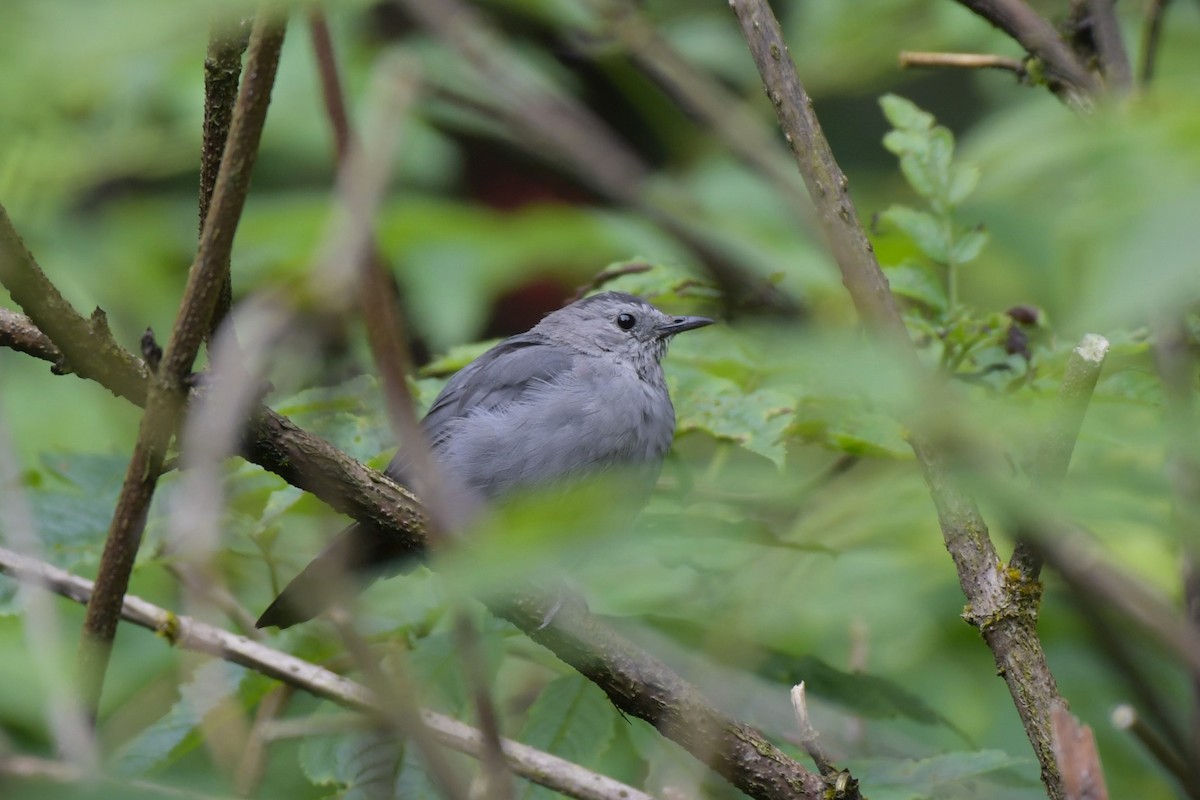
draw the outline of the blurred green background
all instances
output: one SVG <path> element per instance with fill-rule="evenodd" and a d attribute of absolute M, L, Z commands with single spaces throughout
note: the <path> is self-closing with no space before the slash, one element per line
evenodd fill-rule
<path fill-rule="evenodd" d="M 378 242 L 397 279 L 422 363 L 455 347 L 523 331 L 610 264 L 634 260 L 654 267 L 610 285 L 650 295 L 669 309 L 718 308 L 701 256 L 640 209 L 599 196 L 580 174 L 489 114 L 510 76 L 553 87 L 593 111 L 647 170 L 645 195 L 712 235 L 748 274 L 770 281 L 803 307 L 801 319 L 781 320 L 747 307 L 726 325 L 679 339 L 667 361 L 680 422 L 676 452 L 636 529 L 614 531 L 585 497 L 564 536 L 564 509 L 534 501 L 495 524 L 520 533 L 442 571 L 383 583 L 365 596 L 363 624 L 385 647 L 407 648 L 434 705 L 461 713 L 467 706 L 450 653 L 445 594 L 497 573 L 565 560 L 596 612 L 611 615 L 743 717 L 785 741 L 793 732 L 787 687 L 808 679 L 816 723 L 838 763 L 854 770 L 871 797 L 1041 797 L 1036 764 L 987 648 L 959 618 L 963 601 L 931 504 L 894 414 L 911 413 L 915 388 L 854 332 L 854 313 L 814 223 L 735 20 L 726 5 L 648 0 L 621 17 L 588 0 L 493 0 L 477 4 L 502 41 L 505 75 L 481 76 L 393 4 L 354 0 L 325 7 L 355 124 L 369 118 L 370 75 L 381 57 L 400 54 L 423 88 L 396 146 L 395 171 L 377 221 Z M 948 438 L 977 453 L 981 476 L 1016 486 L 1049 412 L 1067 351 L 1087 331 L 1115 343 L 1060 501 L 1110 558 L 1176 599 L 1179 594 L 1158 388 L 1144 330 L 1158 315 L 1188 312 L 1200 286 L 1196 236 L 1200 207 L 1200 3 L 1170 6 L 1152 87 L 1082 117 L 1006 72 L 900 71 L 899 50 L 1021 53 L 1013 42 L 950 0 L 810 0 L 777 5 L 792 54 L 926 360 L 961 378 L 937 405 Z M 165 342 L 194 250 L 205 47 L 210 23 L 251 12 L 248 2 L 7 0 L 0 15 L 0 199 L 42 267 L 80 311 L 103 307 L 120 342 L 133 349 L 147 325 Z M 51 375 L 47 364 L 0 350 L 0 407 L 42 542 L 53 562 L 93 575 L 140 414 L 93 383 Z M 329 232 L 335 168 L 304 9 L 295 8 L 233 261 L 234 300 L 263 291 L 300 292 Z M 479 616 L 509 734 L 649 788 L 729 796 L 697 767 L 505 625 Z M 198 662 L 137 629 L 120 631 L 100 732 L 113 782 L 79 790 L 128 797 L 128 775 L 219 794 L 233 792 L 233 779 L 208 748 L 186 685 Z M 230 465 L 228 528 L 217 562 L 234 593 L 255 613 L 341 524 L 319 503 L 256 469 Z M 379 467 L 390 445 L 362 333 L 351 320 L 319 348 L 281 353 L 269 404 Z M 1096 730 L 1112 797 L 1169 798 L 1178 789 L 1107 715 L 1129 696 L 1058 581 L 1050 575 L 1041 628 L 1050 663 L 1075 714 Z M 882 140 L 893 126 L 878 103 L 884 93 L 909 98 L 953 133 L 955 169 L 978 170 L 978 186 L 937 217 L 980 248 L 955 268 L 957 305 L 945 298 L 945 264 L 893 207 L 928 208 Z M 0 752 L 53 755 L 45 671 L 26 639 L 24 599 L 0 578 Z M 352 736 L 275 744 L 255 796 L 319 797 L 362 790 L 363 752 Z M 755 169 L 627 47 L 647 30 L 733 118 L 770 144 L 759 153 L 771 171 Z M 133 591 L 177 609 L 165 520 L 174 480 L 168 479 L 150 524 Z M 1153 683 L 1188 719 L 1186 678 L 1130 625 L 1118 623 Z M 215 664 L 232 705 L 251 715 L 270 682 Z M 270 641 L 309 658 L 332 657 L 334 637 L 318 622 Z M 1123 3 L 1124 38 L 1138 62 L 1142 4 Z M 984 499 L 1002 554 L 1010 551 L 1000 493 Z M 63 651 L 72 654 L 82 611 L 60 602 Z M 398 796 L 428 796 L 419 768 L 406 761 Z M 446 375 L 445 363 L 414 384 L 427 404 Z M 1038 308 L 1037 323 L 1020 327 L 1003 313 L 1017 304 Z M 324 714 L 325 704 L 297 696 L 287 715 Z M 59 797 L 65 788 L 22 784 L 19 791 Z M 1057 19 L 1068 4 L 1046 0 L 1033 5 Z M 1029 348 L 1004 348 L 1014 326 Z"/>

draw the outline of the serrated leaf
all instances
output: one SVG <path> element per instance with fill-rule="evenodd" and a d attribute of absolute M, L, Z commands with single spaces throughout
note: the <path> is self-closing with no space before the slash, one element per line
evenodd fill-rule
<path fill-rule="evenodd" d="M 931 214 L 901 205 L 893 205 L 881 214 L 881 218 L 904 232 L 923 253 L 938 263 L 946 263 L 950 245 L 945 224 Z"/>
<path fill-rule="evenodd" d="M 780 391 L 766 389 L 745 393 L 730 382 L 709 378 L 693 382 L 691 391 L 675 393 L 677 414 L 677 435 L 693 431 L 702 431 L 719 439 L 729 440 L 782 466 L 785 454 L 785 448 L 782 437 L 794 410 L 794 398 Z"/>
<path fill-rule="evenodd" d="M 935 311 L 944 311 L 948 303 L 944 287 L 941 281 L 926 268 L 912 262 L 907 261 L 897 265 L 884 267 L 884 271 L 893 293 L 900 297 L 920 303 Z"/>
<path fill-rule="evenodd" d="M 907 459 L 913 456 L 904 436 L 904 428 L 894 417 L 871 408 L 859 399 L 851 397 L 829 397 L 809 396 L 799 404 L 790 432 L 848 454 L 855 455 Z"/>
<path fill-rule="evenodd" d="M 316 785 L 341 787 L 345 790 L 340 794 L 344 799 L 377 800 L 391 795 L 402 756 L 401 745 L 393 736 L 364 732 L 330 736 L 309 736 L 303 742 L 300 749 L 299 764 L 307 779 Z"/>
<path fill-rule="evenodd" d="M 889 93 L 880 97 L 879 102 L 885 116 L 896 129 L 921 130 L 929 130 L 935 122 L 934 116 L 920 109 L 916 104 L 905 98 Z"/>
<path fill-rule="evenodd" d="M 846 766 L 864 786 L 871 786 L 871 797 L 887 800 L 912 800 L 945 794 L 947 790 L 999 770 L 1028 766 L 1032 761 L 1028 758 L 1015 756 L 999 750 L 981 750 L 941 754 L 927 759 L 892 759 L 882 758 L 846 761 Z M 974 785 L 972 796 L 982 796 L 979 791 L 980 786 Z"/>
<path fill-rule="evenodd" d="M 556 679 L 547 684 L 531 707 L 519 738 L 524 743 L 583 765 L 590 764 L 608 745 L 612 737 L 613 723 L 616 713 L 602 690 L 576 672 Z M 528 798 L 551 796 L 547 791 L 531 786 L 524 796 Z"/>
<path fill-rule="evenodd" d="M 416 753 L 414 747 L 406 747 L 401 760 L 399 773 L 396 779 L 393 796 L 394 800 L 442 800 L 445 796 L 438 788 L 430 776 L 424 763 Z"/>
<path fill-rule="evenodd" d="M 192 679 L 181 687 L 180 698 L 165 715 L 124 746 L 115 759 L 114 770 L 123 775 L 144 775 L 169 764 L 201 744 L 200 725 L 205 716 L 233 698 L 248 672 L 243 668 L 221 660 L 214 660 L 201 665 L 193 674 Z"/>
<path fill-rule="evenodd" d="M 958 265 L 965 264 L 977 258 L 989 240 L 989 235 L 987 231 L 982 229 L 977 229 L 958 234 L 950 253 L 951 263 Z"/>

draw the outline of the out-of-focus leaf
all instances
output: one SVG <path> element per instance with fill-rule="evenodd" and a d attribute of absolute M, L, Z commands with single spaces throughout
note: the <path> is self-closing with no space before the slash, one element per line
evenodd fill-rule
<path fill-rule="evenodd" d="M 572 673 L 553 680 L 545 686 L 530 709 L 520 736 L 521 741 L 534 747 L 554 754 L 573 762 L 586 765 L 591 763 L 610 745 L 616 712 L 603 691 L 581 675 Z M 530 785 L 523 797 L 527 799 L 552 797 L 553 793 L 548 790 Z"/>
<path fill-rule="evenodd" d="M 974 260 L 981 253 L 989 238 L 988 232 L 981 229 L 977 229 L 958 234 L 949 255 L 951 264 L 960 265 Z"/>
<path fill-rule="evenodd" d="M 767 389 L 744 393 L 731 384 L 710 380 L 709 385 L 697 387 L 676 399 L 677 419 L 677 435 L 695 431 L 702 431 L 716 438 L 731 441 L 780 465 L 784 462 L 785 448 L 782 438 L 795 409 L 795 399 L 779 391 Z"/>
<path fill-rule="evenodd" d="M 978 185 L 981 175 L 980 169 L 975 165 L 959 165 L 954 168 L 947 196 L 948 201 L 952 205 L 957 206 L 971 194 Z"/>
<path fill-rule="evenodd" d="M 845 765 L 864 786 L 871 786 L 870 797 L 886 800 L 920 800 L 935 796 L 956 796 L 956 792 L 968 791 L 979 797 L 980 788 L 976 781 L 992 773 L 1011 768 L 1028 766 L 1032 760 L 1026 757 L 1017 757 L 999 750 L 982 750 L 947 753 L 920 760 L 912 759 L 848 759 Z"/>
<path fill-rule="evenodd" d="M 893 205 L 880 215 L 882 219 L 894 225 L 904 233 L 931 259 L 942 264 L 947 264 L 950 244 L 949 233 L 946 223 L 929 213 L 901 205 Z"/>
<path fill-rule="evenodd" d="M 929 269 L 911 261 L 906 261 L 894 266 L 885 266 L 884 271 L 893 293 L 899 297 L 918 302 L 937 312 L 945 311 L 947 304 L 947 300 L 942 282 L 935 277 Z"/>
<path fill-rule="evenodd" d="M 389 796 L 405 749 L 396 738 L 382 733 L 363 732 L 332 736 L 308 736 L 301 745 L 299 760 L 300 766 L 308 780 L 317 785 L 339 787 L 341 797 L 359 800 L 374 800 Z"/>
<path fill-rule="evenodd" d="M 206 663 L 196 670 L 190 681 L 181 687 L 180 698 L 165 715 L 123 747 L 115 760 L 114 767 L 121 775 L 145 775 L 171 763 L 203 742 L 199 727 L 204 717 L 227 702 L 242 705 L 237 695 L 239 685 L 249 673 L 243 668 L 218 659 Z"/>
<path fill-rule="evenodd" d="M 851 455 L 909 459 L 913 456 L 904 435 L 904 427 L 891 415 L 874 409 L 852 398 L 838 397 L 808 396 L 799 404 L 789 432 L 800 436 L 809 441 L 820 442 Z"/>
<path fill-rule="evenodd" d="M 884 94 L 879 101 L 882 109 L 886 117 L 893 127 L 900 130 L 927 131 L 933 128 L 935 121 L 933 115 L 924 111 L 911 101 L 895 94 Z M 908 150 L 897 150 L 892 151 L 898 155 Z"/>

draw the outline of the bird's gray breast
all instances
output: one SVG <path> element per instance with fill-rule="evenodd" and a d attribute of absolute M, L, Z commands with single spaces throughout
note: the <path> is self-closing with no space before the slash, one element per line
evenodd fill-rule
<path fill-rule="evenodd" d="M 450 422 L 437 449 L 437 459 L 450 476 L 488 497 L 495 497 L 517 488 L 552 484 L 619 467 L 629 467 L 633 477 L 648 488 L 652 487 L 673 437 L 675 424 L 674 411 L 659 369 L 645 380 L 633 366 L 605 356 L 576 355 L 571 366 L 551 378 L 532 382 L 510 402 L 493 408 L 477 408 Z"/>

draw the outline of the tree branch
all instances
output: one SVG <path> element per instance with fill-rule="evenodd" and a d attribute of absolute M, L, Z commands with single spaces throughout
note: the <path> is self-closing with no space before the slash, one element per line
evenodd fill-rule
<path fill-rule="evenodd" d="M 1028 73 L 1024 62 L 1017 59 L 990 54 L 900 51 L 898 58 L 899 65 L 902 69 L 923 68 L 988 69 L 998 69 L 1013 72 L 1021 81 L 1028 80 Z"/>
<path fill-rule="evenodd" d="M 1041 16 L 1022 0 L 956 0 L 961 4 L 1009 35 L 1043 64 L 1049 88 L 1065 101 L 1074 106 L 1082 105 L 1098 92 L 1099 87 L 1095 79 L 1078 60 L 1070 48 L 1061 38 L 1051 23 Z"/>
<path fill-rule="evenodd" d="M 1052 799 L 1062 798 L 1062 786 L 1052 747 L 1051 709 L 1064 704 L 1037 637 L 1036 624 L 1040 587 L 1015 580 L 1003 569 L 978 508 L 926 431 L 917 429 L 909 438 L 936 507 L 945 544 L 953 559 L 968 606 L 963 618 L 979 629 L 1010 692 L 1041 767 L 1042 779 Z M 806 184 L 847 288 L 861 319 L 881 346 L 919 374 L 915 351 L 883 274 L 847 192 L 847 182 L 832 155 L 786 47 L 779 25 L 765 0 L 731 0 L 738 21 Z"/>
<path fill-rule="evenodd" d="M 167 611 L 131 594 L 124 596 L 121 608 L 121 618 L 152 631 L 181 649 L 207 654 L 242 666 L 345 707 L 375 716 L 379 711 L 377 698 L 364 686 L 325 669 L 242 636 L 236 635 L 199 621 Z M 653 800 L 647 794 L 552 755 L 510 740 L 503 740 L 503 754 L 515 773 L 536 783 L 583 800 Z M 0 571 L 21 582 L 37 586 L 84 604 L 96 588 L 92 582 L 55 567 L 0 547 Z M 479 758 L 483 747 L 479 731 L 449 717 L 422 710 L 423 720 L 439 741 L 450 748 Z"/>
<path fill-rule="evenodd" d="M 824 788 L 821 778 L 794 761 L 750 727 L 720 714 L 693 686 L 583 610 L 562 607 L 548 626 L 543 623 L 552 604 L 529 596 L 492 610 L 513 622 L 606 692 L 617 707 L 649 722 L 705 763 L 709 763 L 741 790 L 756 798 L 796 798 L 818 800 Z M 425 518 L 416 497 L 382 473 L 367 468 L 318 437 L 300 430 L 288 419 L 261 407 L 249 421 L 243 447 L 246 457 L 362 523 L 372 525 L 419 551 L 424 545 Z M 702 732 L 712 732 L 715 738 L 706 740 Z"/>
<path fill-rule="evenodd" d="M 203 233 L 228 136 L 241 73 L 241 56 L 248 43 L 241 26 L 232 29 L 226 23 L 218 23 L 211 31 L 204 65 L 205 79 L 204 116 L 202 137 L 199 191 L 199 231 Z M 211 338 L 228 312 L 232 303 L 231 286 L 227 262 L 225 279 L 206 335 Z"/>
<path fill-rule="evenodd" d="M 80 648 L 80 673 L 86 700 L 94 712 L 97 707 L 119 618 L 121 599 L 126 590 L 167 447 L 181 417 L 186 399 L 183 383 L 207 334 L 222 287 L 227 283 L 230 250 L 247 193 L 283 39 L 284 23 L 263 6 L 251 37 L 245 78 L 234 109 L 228 141 L 215 186 L 212 201 L 173 331 L 150 390 L 134 450 L 110 525 L 97 577 L 97 590 L 89 601 Z"/>

